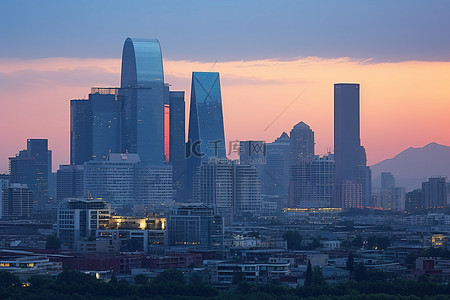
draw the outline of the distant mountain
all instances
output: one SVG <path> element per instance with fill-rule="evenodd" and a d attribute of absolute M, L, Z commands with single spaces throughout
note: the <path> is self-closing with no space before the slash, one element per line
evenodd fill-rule
<path fill-rule="evenodd" d="M 428 178 L 434 176 L 446 176 L 450 178 L 450 147 L 438 144 L 433 142 L 421 148 L 415 148 L 411 147 L 403 151 L 391 159 L 386 159 L 370 167 L 372 168 L 373 189 L 381 187 L 381 172 L 391 172 L 396 179 L 396 186 L 401 187 L 405 187 L 407 192 L 421 187 L 422 182 L 427 181 Z"/>

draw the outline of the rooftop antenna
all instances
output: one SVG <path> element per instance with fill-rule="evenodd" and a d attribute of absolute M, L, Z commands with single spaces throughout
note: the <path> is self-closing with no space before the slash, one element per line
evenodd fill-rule
<path fill-rule="evenodd" d="M 213 64 L 209 70 L 209 72 L 213 72 L 212 71 L 217 63 L 217 59 Z"/>

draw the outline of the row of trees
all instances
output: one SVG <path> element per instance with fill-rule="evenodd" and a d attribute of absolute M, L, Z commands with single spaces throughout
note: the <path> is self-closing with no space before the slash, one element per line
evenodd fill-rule
<path fill-rule="evenodd" d="M 377 299 L 407 299 L 411 300 L 426 297 L 430 299 L 447 299 L 450 292 L 450 286 L 438 284 L 427 280 L 420 281 L 394 280 L 396 281 L 378 280 L 347 281 L 336 286 L 328 286 L 323 279 L 320 269 L 314 268 L 309 264 L 304 286 L 293 288 L 284 287 L 279 285 L 262 285 L 252 284 L 242 280 L 229 289 L 219 290 L 209 285 L 204 284 L 196 278 L 186 281 L 182 272 L 175 270 L 167 270 L 151 281 L 146 276 L 140 275 L 135 278 L 135 284 L 131 284 L 125 281 L 118 281 L 114 278 L 108 283 L 97 280 L 93 277 L 82 273 L 66 270 L 59 275 L 57 279 L 48 279 L 41 277 L 34 277 L 29 280 L 30 286 L 23 286 L 16 276 L 0 271 L 0 299 L 137 299 L 230 299 L 305 299 Z"/>

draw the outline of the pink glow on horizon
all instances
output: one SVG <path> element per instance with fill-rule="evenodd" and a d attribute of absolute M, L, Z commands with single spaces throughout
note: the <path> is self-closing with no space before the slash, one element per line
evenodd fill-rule
<path fill-rule="evenodd" d="M 325 154 L 333 145 L 333 84 L 339 82 L 357 82 L 361 84 L 361 140 L 367 151 L 370 165 L 392 156 L 409 147 L 420 147 L 432 141 L 446 145 L 450 145 L 450 128 L 447 117 L 450 106 L 450 62 L 425 62 L 411 61 L 395 63 L 376 63 L 358 61 L 347 58 L 327 59 L 309 57 L 293 59 L 289 61 L 267 60 L 220 62 L 216 64 L 213 71 L 220 71 L 226 134 L 227 140 L 261 139 L 271 142 L 284 131 L 289 132 L 296 123 L 304 120 L 316 133 L 316 153 Z M 53 169 L 69 162 L 69 99 L 86 98 L 92 86 L 119 86 L 120 59 L 51 58 L 38 60 L 0 60 L 0 99 L 1 103 L 0 118 L 1 122 L 0 141 L 0 172 L 7 171 L 9 157 L 26 147 L 26 138 L 49 138 L 49 148 L 53 151 Z M 192 71 L 209 71 L 212 62 L 166 61 L 164 65 L 167 82 L 172 83 L 172 90 L 185 90 L 187 107 L 190 99 L 190 80 Z M 291 104 L 288 110 L 280 113 Z"/>

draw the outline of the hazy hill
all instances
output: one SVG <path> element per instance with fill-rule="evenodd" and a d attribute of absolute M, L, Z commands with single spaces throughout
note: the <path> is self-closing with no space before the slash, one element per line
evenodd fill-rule
<path fill-rule="evenodd" d="M 421 148 L 415 148 L 411 147 L 403 151 L 394 157 L 393 158 L 384 160 L 370 167 L 372 168 L 373 187 L 374 189 L 379 188 L 381 184 L 381 172 L 390 172 L 396 177 L 396 186 L 403 187 L 408 191 L 418 188 L 421 188 L 421 183 L 432 176 L 446 176 L 450 178 L 450 147 L 435 143 L 431 143 Z"/>

